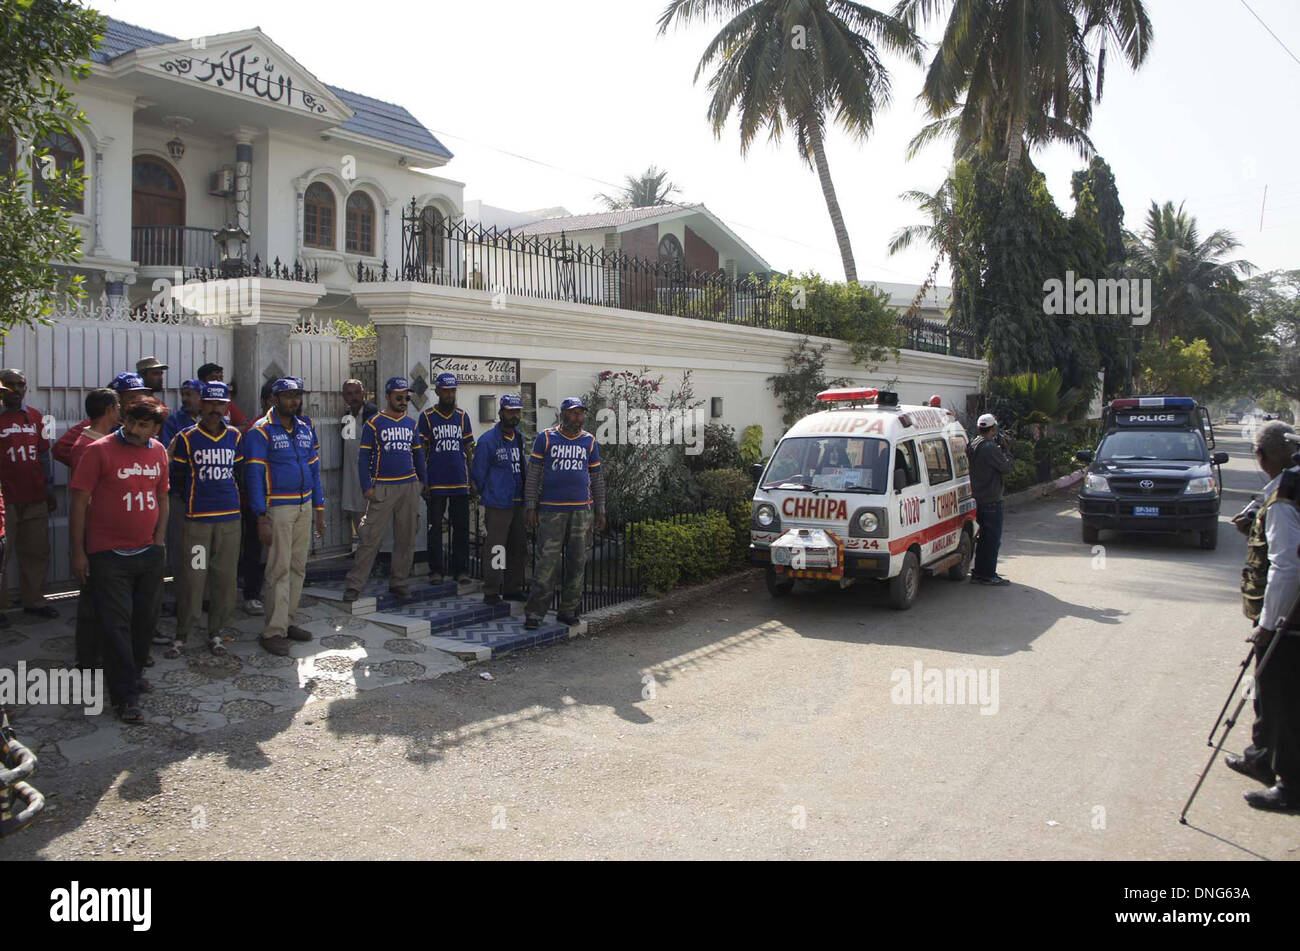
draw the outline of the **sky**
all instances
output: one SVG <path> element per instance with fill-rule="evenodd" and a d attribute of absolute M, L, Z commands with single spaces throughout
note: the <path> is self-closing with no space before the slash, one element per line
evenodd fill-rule
<path fill-rule="evenodd" d="M 405 106 L 456 155 L 438 173 L 466 183 L 465 198 L 515 210 L 562 206 L 575 213 L 600 210 L 595 196 L 654 163 L 679 186 L 675 201 L 703 202 L 777 269 L 843 278 L 842 264 L 816 174 L 797 157 L 792 140 L 756 142 L 742 157 L 734 121 L 716 139 L 707 120 L 707 75 L 693 83 L 694 68 L 720 23 L 700 23 L 659 36 L 657 22 L 667 0 L 478 0 L 381 0 L 267 4 L 262 0 L 225 0 L 218 4 L 180 4 L 172 0 L 94 0 L 89 5 L 109 16 L 185 39 L 258 27 L 322 81 Z M 1155 30 L 1151 53 L 1136 73 L 1110 52 L 1103 98 L 1095 107 L 1091 138 L 1114 172 L 1129 229 L 1139 229 L 1151 201 L 1185 203 L 1205 234 L 1222 227 L 1242 242 L 1237 255 L 1264 270 L 1300 267 L 1300 131 L 1295 120 L 1300 65 L 1250 12 L 1250 8 L 1300 58 L 1300 4 L 1292 0 L 1145 0 Z M 905 190 L 935 191 L 951 162 L 951 145 L 939 141 L 908 162 L 906 145 L 927 119 L 916 101 L 925 70 L 886 54 L 893 92 L 868 141 L 856 141 L 837 130 L 826 140 L 829 164 L 862 279 L 920 283 L 935 258 L 924 245 L 891 257 L 886 247 L 897 228 L 922 221 L 913 206 L 898 197 Z M 1087 163 L 1069 148 L 1053 147 L 1033 153 L 1061 210 L 1071 212 L 1070 174 Z M 936 40 L 937 25 L 923 34 Z"/>

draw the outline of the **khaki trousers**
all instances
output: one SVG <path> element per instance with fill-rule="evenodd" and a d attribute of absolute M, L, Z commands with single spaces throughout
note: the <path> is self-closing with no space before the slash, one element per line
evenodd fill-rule
<path fill-rule="evenodd" d="M 21 606 L 25 608 L 41 607 L 44 603 L 43 591 L 49 562 L 49 514 L 47 503 L 43 500 L 29 503 L 7 503 L 5 516 L 6 522 L 7 558 L 18 561 L 19 571 Z M 9 607 L 9 593 L 0 576 L 0 611 Z"/>
<path fill-rule="evenodd" d="M 354 558 L 354 564 L 345 581 L 346 588 L 361 590 L 369 578 L 373 564 L 390 522 L 393 528 L 393 546 L 389 584 L 391 588 L 404 586 L 408 580 L 413 560 L 419 511 L 421 486 L 418 481 L 394 485 L 375 484 L 359 531 L 360 543 Z"/>
<path fill-rule="evenodd" d="M 263 597 L 268 621 L 263 634 L 263 638 L 284 637 L 296 613 L 301 595 L 310 545 L 313 517 L 313 511 L 310 501 L 299 505 L 281 505 L 268 507 L 272 525 L 272 538 L 267 557 Z"/>
<path fill-rule="evenodd" d="M 184 641 L 199 628 L 205 587 L 210 589 L 207 633 L 209 638 L 218 635 L 233 614 L 236 601 L 238 567 L 242 526 L 239 520 L 213 522 L 200 519 L 186 519 L 180 529 L 180 546 L 175 556 L 178 574 L 177 641 Z"/>

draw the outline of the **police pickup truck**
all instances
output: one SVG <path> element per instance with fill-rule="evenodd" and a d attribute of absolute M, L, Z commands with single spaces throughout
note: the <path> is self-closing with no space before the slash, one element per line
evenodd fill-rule
<path fill-rule="evenodd" d="M 1197 532 L 1201 549 L 1216 548 L 1221 494 L 1220 466 L 1229 460 L 1226 452 L 1213 452 L 1214 437 L 1207 410 L 1186 397 L 1137 397 L 1113 400 L 1103 413 L 1103 437 L 1097 449 L 1077 452 L 1077 459 L 1089 464 L 1078 497 L 1084 543 L 1094 544 L 1103 529 L 1137 533 Z"/>

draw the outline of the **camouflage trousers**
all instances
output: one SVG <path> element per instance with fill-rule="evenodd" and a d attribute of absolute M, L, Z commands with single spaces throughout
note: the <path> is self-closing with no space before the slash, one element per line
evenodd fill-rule
<path fill-rule="evenodd" d="M 552 511 L 538 509 L 537 561 L 529 598 L 525 611 L 528 618 L 543 618 L 549 606 L 562 565 L 561 553 L 567 538 L 568 556 L 560 591 L 559 613 L 576 614 L 580 606 L 589 541 L 594 516 L 590 507 L 573 511 Z"/>

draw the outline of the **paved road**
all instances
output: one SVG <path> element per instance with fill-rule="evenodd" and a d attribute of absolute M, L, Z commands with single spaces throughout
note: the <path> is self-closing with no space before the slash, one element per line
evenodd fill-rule
<path fill-rule="evenodd" d="M 1065 495 L 1010 512 L 1001 571 L 1016 583 L 1001 590 L 927 579 L 913 611 L 895 614 L 875 589 L 799 594 L 774 603 L 757 577 L 674 615 L 423 682 L 388 688 L 205 734 L 190 748 L 119 758 L 51 775 L 51 815 L 18 839 L 0 844 L 0 855 L 50 857 L 226 857 L 1085 858 L 1298 858 L 1300 817 L 1260 814 L 1243 803 L 1250 782 L 1216 765 L 1185 828 L 1175 818 L 1208 753 L 1204 737 L 1246 651 L 1237 587 L 1245 540 L 1225 524 L 1218 551 L 1202 552 L 1190 541 L 1103 538 L 1104 562 L 1081 542 L 1072 497 Z M 893 702 L 916 669 L 971 669 L 985 680 L 985 704 L 908 704 Z M 1234 513 L 1263 482 L 1241 440 L 1223 440 L 1234 457 L 1225 471 L 1225 514 Z"/>

